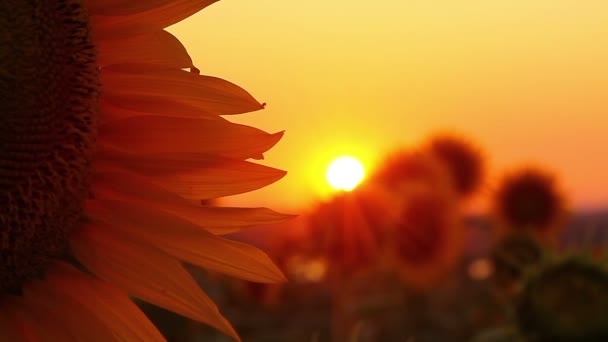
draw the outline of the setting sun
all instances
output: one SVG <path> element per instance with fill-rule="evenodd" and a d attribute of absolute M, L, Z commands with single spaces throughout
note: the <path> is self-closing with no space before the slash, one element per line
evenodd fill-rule
<path fill-rule="evenodd" d="M 356 187 L 364 177 L 364 169 L 362 163 L 356 158 L 348 156 L 344 156 L 335 159 L 331 162 L 327 170 L 326 175 L 327 180 L 331 187 L 337 190 L 341 190 L 350 191 Z"/>

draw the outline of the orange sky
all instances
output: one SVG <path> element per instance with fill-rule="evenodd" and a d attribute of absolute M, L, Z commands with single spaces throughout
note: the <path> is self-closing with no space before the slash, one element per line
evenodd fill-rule
<path fill-rule="evenodd" d="M 513 0 L 509 1 L 397 0 L 358 1 L 346 0 L 223 0 L 170 29 L 186 46 L 203 73 L 225 78 L 245 88 L 259 100 L 268 104 L 265 110 L 232 118 L 271 132 L 286 130 L 285 138 L 267 154 L 265 164 L 288 170 L 289 174 L 281 181 L 264 189 L 229 199 L 230 204 L 270 207 L 297 212 L 328 192 L 324 177 L 325 167 L 333 157 L 343 154 L 359 156 L 369 168 L 387 151 L 397 146 L 414 144 L 438 129 L 452 129 L 468 135 L 488 150 L 492 172 L 488 187 L 502 170 L 527 162 L 545 165 L 560 174 L 563 185 L 576 207 L 608 204 L 608 43 L 608 2 L 601 0 Z"/>

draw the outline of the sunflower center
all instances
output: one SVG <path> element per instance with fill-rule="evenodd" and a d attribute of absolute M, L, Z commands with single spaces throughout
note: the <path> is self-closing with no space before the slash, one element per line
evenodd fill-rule
<path fill-rule="evenodd" d="M 88 193 L 88 181 L 96 129 L 96 117 L 99 80 L 95 49 L 91 42 L 89 19 L 82 0 L 9 0 L 0 2 L 0 292 L 18 292 L 24 281 L 42 275 L 49 259 L 61 256 L 67 252 L 69 230 L 77 224 L 82 215 L 84 202 Z"/>

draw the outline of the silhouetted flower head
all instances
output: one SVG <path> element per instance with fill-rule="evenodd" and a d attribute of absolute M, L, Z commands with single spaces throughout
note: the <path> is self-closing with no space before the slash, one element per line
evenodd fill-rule
<path fill-rule="evenodd" d="M 455 266 L 462 254 L 464 235 L 463 228 L 460 224 L 457 205 L 451 193 L 442 193 L 423 188 L 419 188 L 407 193 L 403 198 L 400 212 L 390 226 L 390 234 L 387 242 L 391 257 L 405 282 L 413 287 L 424 288 L 435 285 Z"/>
<path fill-rule="evenodd" d="M 454 185 L 457 192 L 460 196 L 467 196 L 471 195 L 478 190 L 483 181 L 485 172 L 484 158 L 480 149 L 471 142 L 465 138 L 454 134 L 440 134 L 431 138 L 427 146 L 428 150 L 447 166 Z"/>
<path fill-rule="evenodd" d="M 265 254 L 254 247 L 219 236 L 250 225 L 282 221 L 288 217 L 264 208 L 224 208 L 201 205 L 201 201 L 255 190 L 278 180 L 286 173 L 246 161 L 262 158 L 264 153 L 280 140 L 282 133 L 270 134 L 249 126 L 232 123 L 220 115 L 251 112 L 265 107 L 243 89 L 223 79 L 201 75 L 180 41 L 164 29 L 200 11 L 216 0 L 96 1 L 70 0 L 0 1 L 0 208 L 0 340 L 158 341 L 164 337 L 129 298 L 135 297 L 214 327 L 238 341 L 237 333 L 182 265 L 182 261 L 213 271 L 253 281 L 267 282 L 284 281 L 284 277 Z"/>
<path fill-rule="evenodd" d="M 362 271 L 374 264 L 377 256 L 377 252 L 383 238 L 382 234 L 389 216 L 390 207 L 394 205 L 387 201 L 387 198 L 369 188 L 363 187 L 347 193 L 340 193 L 328 201 L 320 204 L 309 216 L 310 234 L 316 243 L 317 255 L 325 257 L 329 265 L 328 273 L 332 276 L 346 275 Z"/>
<path fill-rule="evenodd" d="M 570 257 L 566 259 L 548 264 L 543 267 L 535 274 L 529 277 L 523 289 L 517 305 L 517 319 L 519 328 L 529 340 L 542 342 L 559 341 L 608 341 L 608 316 L 606 311 L 608 307 L 608 273 L 604 267 L 590 261 L 575 257 Z"/>
<path fill-rule="evenodd" d="M 436 157 L 430 153 L 414 150 L 402 149 L 388 155 L 384 160 L 380 167 L 369 177 L 368 183 L 376 184 L 385 187 L 390 191 L 397 192 L 413 186 L 423 186 L 430 187 L 439 192 L 446 191 L 451 187 L 449 171 L 445 165 Z"/>
<path fill-rule="evenodd" d="M 493 209 L 504 229 L 520 231 L 526 231 L 543 234 L 549 233 L 558 228 L 564 216 L 565 208 L 565 201 L 556 183 L 554 176 L 547 172 L 537 168 L 529 167 L 507 174 L 500 184 L 494 196 Z"/>

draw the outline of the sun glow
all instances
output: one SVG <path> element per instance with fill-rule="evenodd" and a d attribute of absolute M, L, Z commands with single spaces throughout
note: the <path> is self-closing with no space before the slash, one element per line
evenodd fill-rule
<path fill-rule="evenodd" d="M 360 183 L 364 176 L 364 169 L 362 163 L 356 158 L 348 156 L 344 156 L 335 159 L 332 161 L 327 169 L 326 178 L 331 187 L 337 190 L 351 191 Z"/>

